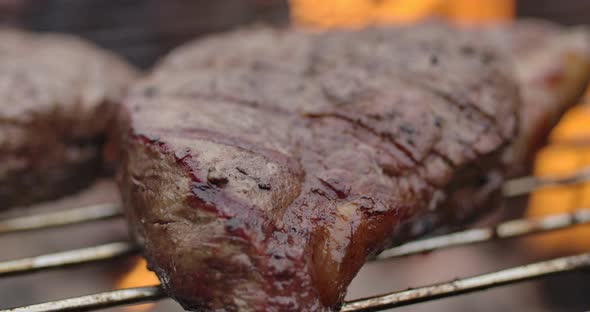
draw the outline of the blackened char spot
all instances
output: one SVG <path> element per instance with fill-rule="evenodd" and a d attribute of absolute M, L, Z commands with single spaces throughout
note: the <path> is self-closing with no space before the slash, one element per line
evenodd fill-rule
<path fill-rule="evenodd" d="M 236 167 L 236 170 L 242 174 L 248 176 L 248 174 L 245 169 L 238 167 Z"/>

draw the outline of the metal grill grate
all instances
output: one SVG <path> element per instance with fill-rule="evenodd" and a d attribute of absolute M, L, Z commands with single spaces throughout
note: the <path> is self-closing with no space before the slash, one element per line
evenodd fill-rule
<path fill-rule="evenodd" d="M 495 272 L 423 287 L 379 295 L 347 302 L 342 307 L 342 312 L 363 311 L 376 311 L 414 304 L 543 277 L 548 275 L 583 269 L 590 269 L 590 252 L 510 268 Z M 402 257 L 450 247 L 486 242 L 554 231 L 582 224 L 590 224 L 590 207 L 565 214 L 558 214 L 536 219 L 520 219 L 504 222 L 490 227 L 476 228 L 445 235 L 414 241 L 383 251 L 375 260 L 381 260 Z M 27 258 L 0 262 L 0 277 L 32 273 L 36 271 L 69 267 L 138 254 L 141 250 L 130 242 L 123 241 Z M 155 286 L 123 289 L 9 309 L 5 311 L 88 311 L 123 305 L 154 301 L 168 297 L 159 285 Z M 0 235 L 15 234 L 24 231 L 32 231 L 78 224 L 119 217 L 123 214 L 118 204 L 105 204 L 85 207 L 64 211 L 10 219 L 0 221 Z M 590 180 L 590 170 L 584 170 L 569 177 L 551 180 L 526 177 L 509 181 L 505 184 L 504 193 L 507 197 L 527 194 L 542 186 L 578 183 Z"/>

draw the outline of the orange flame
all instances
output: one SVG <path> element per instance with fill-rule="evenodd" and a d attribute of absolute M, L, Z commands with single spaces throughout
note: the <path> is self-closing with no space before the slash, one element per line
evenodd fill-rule
<path fill-rule="evenodd" d="M 157 285 L 159 281 L 155 274 L 147 269 L 147 265 L 146 261 L 142 258 L 138 258 L 135 262 L 131 270 L 124 275 L 117 283 L 117 288 L 127 288 L 147 286 Z M 129 312 L 146 311 L 150 309 L 155 305 L 152 304 L 143 304 L 139 305 L 136 305 L 123 308 Z"/>
<path fill-rule="evenodd" d="M 590 166 L 590 88 L 584 104 L 569 110 L 552 132 L 549 145 L 538 153 L 535 165 L 535 175 L 542 177 L 552 177 L 571 174 Z M 570 186 L 547 187 L 534 192 L 531 196 L 527 213 L 527 217 L 539 217 L 555 213 L 564 213 L 571 212 L 579 208 L 590 207 L 590 182 Z M 542 252 L 559 253 L 586 252 L 590 247 L 590 243 L 587 238 L 590 237 L 590 226 L 579 226 L 575 228 L 530 238 L 529 241 L 534 248 Z"/>
<path fill-rule="evenodd" d="M 511 21 L 515 15 L 515 9 L 514 0 L 384 0 L 291 0 L 291 10 L 292 20 L 298 25 L 316 28 L 350 27 L 356 28 L 374 24 L 396 24 L 413 22 L 430 17 L 444 18 L 459 24 L 480 24 L 504 22 Z"/>

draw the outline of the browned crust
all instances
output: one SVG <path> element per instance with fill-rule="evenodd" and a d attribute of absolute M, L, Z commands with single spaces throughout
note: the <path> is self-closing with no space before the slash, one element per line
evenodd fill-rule
<path fill-rule="evenodd" d="M 263 29 L 236 32 L 184 47 L 164 60 L 154 73 L 137 86 L 126 101 L 121 117 L 124 158 L 119 182 L 133 234 L 144 246 L 148 261 L 171 296 L 188 309 L 263 311 L 327 311 L 339 308 L 347 286 L 367 258 L 401 236 L 401 224 L 419 223 L 426 214 L 433 214 L 437 222 L 463 219 L 472 215 L 497 192 L 502 170 L 500 156 L 514 136 L 519 95 L 505 59 L 458 32 L 438 26 L 422 26 L 405 30 L 372 29 L 359 32 L 337 32 L 318 35 Z M 412 228 L 408 236 L 422 233 Z"/>

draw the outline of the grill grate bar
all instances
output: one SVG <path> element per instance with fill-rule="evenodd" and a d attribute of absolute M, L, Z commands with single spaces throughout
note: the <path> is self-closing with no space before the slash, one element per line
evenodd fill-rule
<path fill-rule="evenodd" d="M 583 269 L 590 269 L 590 253 L 559 258 L 552 260 L 535 263 L 516 267 L 468 278 L 456 280 L 444 283 L 377 296 L 353 301 L 345 304 L 341 312 L 376 311 L 419 303 L 441 298 L 463 294 L 541 277 L 553 274 Z"/>
<path fill-rule="evenodd" d="M 149 301 L 155 301 L 167 297 L 161 287 L 157 286 L 146 287 L 123 289 L 100 293 L 73 298 L 44 303 L 24 307 L 20 307 L 6 310 L 5 312 L 38 312 L 61 311 L 89 311 L 118 306 Z"/>
<path fill-rule="evenodd" d="M 345 303 L 341 312 L 376 311 L 419 303 L 446 297 L 458 295 L 510 284 L 546 276 L 554 274 L 583 269 L 590 269 L 590 253 L 586 253 L 516 267 L 468 278 L 455 280 L 439 284 L 361 299 Z M 160 286 L 156 286 L 124 289 L 78 297 L 5 310 L 8 312 L 21 312 L 72 311 L 88 311 L 134 303 L 143 303 L 163 299 L 166 295 Z"/>
<path fill-rule="evenodd" d="M 79 264 L 101 261 L 126 256 L 138 252 L 138 248 L 130 243 L 124 242 L 116 242 L 108 244 L 56 253 L 15 260 L 0 262 L 0 277 L 29 273 L 40 270 L 53 269 Z"/>
<path fill-rule="evenodd" d="M 568 214 L 558 214 L 536 219 L 518 219 L 505 222 L 495 226 L 483 228 L 477 228 L 415 241 L 386 250 L 376 257 L 377 260 L 382 260 L 418 254 L 440 249 L 485 242 L 501 239 L 515 238 L 522 236 L 554 231 L 567 228 L 571 226 L 590 223 L 590 209 L 581 209 Z M 102 245 L 27 258 L 0 262 L 0 277 L 11 275 L 25 274 L 47 269 L 55 269 L 73 265 L 77 265 L 111 259 L 137 253 L 140 249 L 131 243 L 123 241 Z"/>
<path fill-rule="evenodd" d="M 109 203 L 111 204 L 101 204 L 61 211 L 40 214 L 9 219 L 4 220 L 0 220 L 0 235 L 19 232 L 37 230 L 83 223 L 109 219 L 121 216 L 122 212 L 119 204 Z"/>
<path fill-rule="evenodd" d="M 590 166 L 585 168 L 581 169 L 574 173 L 569 175 L 565 175 L 557 178 L 543 178 L 531 176 L 516 178 L 505 182 L 503 186 L 503 195 L 506 197 L 515 197 L 528 194 L 537 189 L 543 187 L 566 185 L 571 185 L 590 181 Z"/>
<path fill-rule="evenodd" d="M 590 223 L 590 209 L 580 209 L 570 213 L 560 214 L 556 214 L 541 218 L 533 219 L 517 219 L 498 224 L 490 227 L 471 229 L 450 234 L 410 242 L 391 249 L 387 249 L 376 257 L 380 260 L 405 256 L 427 252 L 439 249 L 471 244 L 491 241 L 497 239 L 505 239 L 540 233 L 553 231 L 567 228 L 571 226 Z"/>

